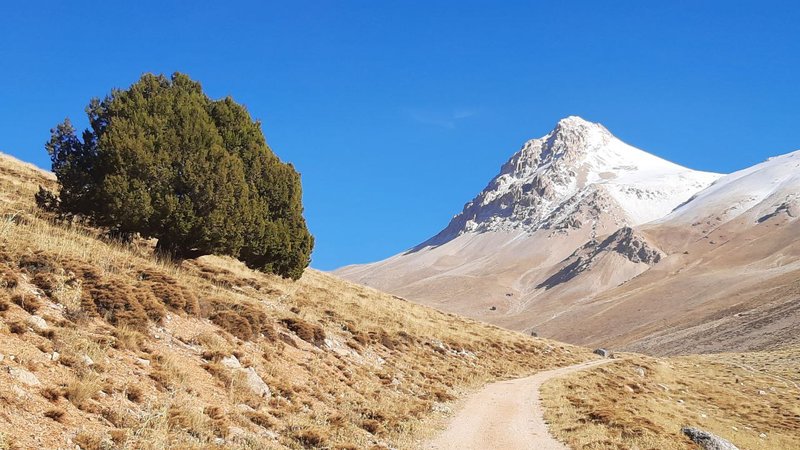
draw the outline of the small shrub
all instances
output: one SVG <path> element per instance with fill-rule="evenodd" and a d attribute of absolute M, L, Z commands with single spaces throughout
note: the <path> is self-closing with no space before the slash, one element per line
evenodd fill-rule
<path fill-rule="evenodd" d="M 23 322 L 18 320 L 13 320 L 15 321 L 8 322 L 9 332 L 20 335 L 27 333 L 28 327 Z"/>
<path fill-rule="evenodd" d="M 84 450 L 107 450 L 113 447 L 112 442 L 105 436 L 101 434 L 97 434 L 84 431 L 79 433 L 73 438 L 73 442 L 79 446 Z"/>
<path fill-rule="evenodd" d="M 64 423 L 66 412 L 62 409 L 59 408 L 47 410 L 44 414 L 44 416 L 53 420 L 57 422 Z"/>
<path fill-rule="evenodd" d="M 13 295 L 11 299 L 13 303 L 14 303 L 23 309 L 30 314 L 35 314 L 42 304 L 37 298 L 31 295 L 25 295 L 18 292 Z"/>
<path fill-rule="evenodd" d="M 134 386 L 128 386 L 125 391 L 127 399 L 135 403 L 140 403 L 143 399 L 143 393 L 141 389 L 137 386 L 133 385 Z"/>
<path fill-rule="evenodd" d="M 326 337 L 324 330 L 318 325 L 310 323 L 298 318 L 287 318 L 282 320 L 282 322 L 288 329 L 294 333 L 301 339 L 314 345 L 319 346 L 323 344 Z"/>
<path fill-rule="evenodd" d="M 381 423 L 376 420 L 372 419 L 368 419 L 363 421 L 361 425 L 363 429 L 372 434 L 377 434 L 382 428 Z"/>
<path fill-rule="evenodd" d="M 276 425 L 276 421 L 272 417 L 267 414 L 255 411 L 245 413 L 245 416 L 254 424 L 263 428 L 268 429 L 273 429 Z"/>
<path fill-rule="evenodd" d="M 53 387 L 47 387 L 41 390 L 41 394 L 43 397 L 52 402 L 57 402 L 58 400 L 64 393 L 62 389 Z"/>
<path fill-rule="evenodd" d="M 18 279 L 17 274 L 13 271 L 6 265 L 0 265 L 0 288 L 12 289 L 18 286 Z"/>
<path fill-rule="evenodd" d="M 115 339 L 113 344 L 114 348 L 121 350 L 139 351 L 144 340 L 145 340 L 145 336 L 128 325 L 123 324 L 122 326 L 116 327 L 112 333 Z"/>
<path fill-rule="evenodd" d="M 295 440 L 305 448 L 318 448 L 326 446 L 327 435 L 316 429 L 305 429 L 295 434 Z"/>
<path fill-rule="evenodd" d="M 190 291 L 182 287 L 176 279 L 162 273 L 151 270 L 141 272 L 140 277 L 143 281 L 145 286 L 149 288 L 153 295 L 167 306 L 175 310 L 184 311 L 191 314 L 197 314 L 200 308 L 197 297 Z"/>
<path fill-rule="evenodd" d="M 102 390 L 102 386 L 100 381 L 100 377 L 92 372 L 86 372 L 67 385 L 65 391 L 65 397 L 74 405 L 80 409 L 85 409 L 87 406 L 87 402 Z"/>
<path fill-rule="evenodd" d="M 184 384 L 188 378 L 182 367 L 182 363 L 176 356 L 168 354 L 158 354 L 153 356 L 154 369 L 150 374 L 150 378 L 157 382 L 162 388 L 170 390 L 174 389 L 178 386 Z"/>
<path fill-rule="evenodd" d="M 214 313 L 209 318 L 214 324 L 222 328 L 237 337 L 244 340 L 250 340 L 253 336 L 253 331 L 248 320 L 232 310 L 222 310 Z"/>

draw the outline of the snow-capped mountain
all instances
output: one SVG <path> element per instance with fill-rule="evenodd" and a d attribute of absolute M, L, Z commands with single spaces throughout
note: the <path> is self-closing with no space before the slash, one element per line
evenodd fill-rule
<path fill-rule="evenodd" d="M 500 172 L 451 222 L 445 229 L 427 243 L 440 244 L 464 233 L 498 231 L 578 228 L 595 224 L 598 220 L 613 221 L 616 226 L 636 225 L 660 218 L 718 178 L 718 174 L 694 171 L 657 157 L 622 142 L 601 125 L 571 116 L 561 120 L 551 132 L 540 138 L 530 140 L 502 166 Z"/>
<path fill-rule="evenodd" d="M 729 221 L 749 212 L 759 220 L 783 212 L 792 217 L 800 216 L 800 150 L 771 158 L 764 162 L 723 177 L 668 215 L 659 220 L 660 223 L 689 224 L 708 219 L 712 214 L 717 222 Z"/>
<path fill-rule="evenodd" d="M 343 267 L 336 274 L 444 310 L 578 344 L 603 345 L 662 353 L 731 349 L 759 349 L 800 339 L 794 329 L 800 321 L 800 239 L 800 150 L 726 176 L 687 169 L 621 142 L 602 126 L 573 116 L 561 120 L 548 135 L 528 141 L 502 166 L 498 175 L 437 235 L 406 252 L 376 263 Z M 758 331 L 769 325 L 770 333 Z"/>

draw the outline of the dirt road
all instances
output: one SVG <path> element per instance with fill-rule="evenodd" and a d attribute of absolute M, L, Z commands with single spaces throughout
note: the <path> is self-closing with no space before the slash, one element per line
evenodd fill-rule
<path fill-rule="evenodd" d="M 451 449 L 472 450 L 534 450 L 562 450 L 568 448 L 550 436 L 543 418 L 543 410 L 540 403 L 539 392 L 540 386 L 549 379 L 563 376 L 570 373 L 612 361 L 605 359 L 592 361 L 539 373 L 530 377 L 489 384 L 467 399 L 460 411 L 453 418 L 445 431 L 433 440 L 423 445 L 425 450 L 447 450 Z"/>

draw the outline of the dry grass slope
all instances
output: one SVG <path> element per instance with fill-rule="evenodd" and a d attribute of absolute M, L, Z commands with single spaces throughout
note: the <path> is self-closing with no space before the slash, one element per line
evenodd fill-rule
<path fill-rule="evenodd" d="M 598 449 L 693 449 L 697 447 L 679 433 L 682 426 L 691 426 L 710 431 L 731 441 L 742 449 L 800 449 L 800 349 L 795 348 L 774 352 L 689 356 L 660 359 L 630 354 L 611 364 L 562 379 L 555 380 L 543 386 L 543 401 L 548 410 L 547 417 L 554 435 L 575 448 Z"/>
<path fill-rule="evenodd" d="M 298 283 L 251 271 L 235 260 L 209 256 L 179 264 L 154 258 L 150 242 L 121 245 L 104 239 L 98 231 L 78 224 L 58 223 L 34 210 L 33 195 L 40 185 L 54 187 L 51 175 L 0 154 L 0 355 L 0 448 L 114 448 L 147 449 L 180 448 L 410 448 L 431 429 L 442 409 L 437 407 L 486 382 L 582 361 L 590 357 L 587 350 L 527 336 L 440 312 L 309 269 Z M 259 379 L 266 383 L 269 393 L 260 388 Z"/>

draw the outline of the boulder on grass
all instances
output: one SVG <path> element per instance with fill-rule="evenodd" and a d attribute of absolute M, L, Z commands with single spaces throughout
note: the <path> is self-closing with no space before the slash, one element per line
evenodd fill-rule
<path fill-rule="evenodd" d="M 605 358 L 610 358 L 614 355 L 613 354 L 612 352 L 606 349 L 602 348 L 598 348 L 593 351 L 593 353 Z"/>
<path fill-rule="evenodd" d="M 696 428 L 688 427 L 684 427 L 680 431 L 705 450 L 740 450 L 734 444 L 716 435 Z"/>

